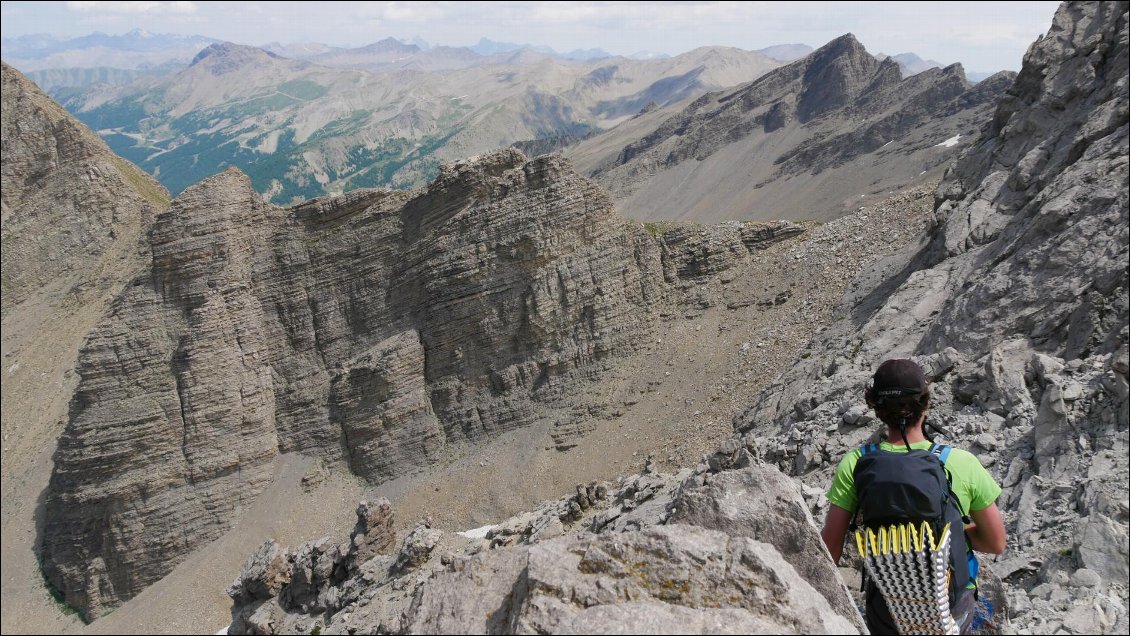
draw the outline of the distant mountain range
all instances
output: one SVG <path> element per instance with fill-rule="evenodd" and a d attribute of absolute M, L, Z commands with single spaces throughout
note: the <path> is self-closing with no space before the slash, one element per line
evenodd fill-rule
<path fill-rule="evenodd" d="M 190 61 L 195 54 L 208 45 L 219 42 L 213 38 L 195 35 L 155 34 L 139 29 L 120 35 L 108 35 L 99 33 L 73 38 L 57 38 L 43 33 L 0 40 L 0 53 L 4 60 L 26 73 L 45 69 L 106 67 L 129 70 L 148 70 L 174 63 L 182 66 Z"/>
<path fill-rule="evenodd" d="M 468 49 L 420 46 L 389 39 L 362 48 L 321 51 L 307 60 L 290 59 L 267 50 L 227 43 L 207 46 L 181 72 L 163 77 L 145 76 L 126 86 L 93 86 L 88 90 L 61 90 L 65 106 L 104 137 L 113 149 L 153 174 L 173 193 L 232 164 L 246 171 L 258 191 L 281 203 L 364 187 L 420 185 L 437 174 L 440 162 L 458 159 L 522 141 L 570 135 L 580 138 L 595 130 L 607 129 L 647 108 L 684 104 L 706 92 L 750 81 L 780 64 L 756 52 L 714 47 L 698 49 L 673 58 L 642 61 L 616 57 L 587 62 L 557 59 L 527 48 L 482 56 Z"/>
<path fill-rule="evenodd" d="M 770 46 L 762 49 L 758 49 L 759 52 L 773 59 L 783 62 L 791 62 L 804 57 L 811 53 L 814 49 L 809 45 L 799 44 L 786 44 Z"/>
<path fill-rule="evenodd" d="M 372 186 L 411 187 L 433 178 L 440 163 L 516 143 L 529 152 L 556 150 L 579 143 L 588 149 L 576 159 L 592 170 L 608 161 L 607 153 L 634 143 L 661 121 L 703 94 L 754 80 L 773 68 L 809 56 L 813 50 L 805 44 L 777 45 L 754 51 L 708 46 L 673 57 L 644 52 L 627 59 L 596 49 L 558 53 L 551 48 L 482 39 L 472 47 L 434 46 L 418 38 L 411 41 L 388 38 L 360 47 L 335 47 L 320 43 L 270 44 L 260 48 L 224 43 L 200 36 L 159 35 L 137 30 L 121 35 L 96 34 L 68 39 L 35 35 L 3 40 L 3 55 L 107 140 L 112 148 L 152 173 L 173 193 L 232 164 L 246 170 L 258 190 L 279 203 Z M 904 77 L 941 65 L 906 52 L 893 57 Z"/>
<path fill-rule="evenodd" d="M 74 38 L 59 38 L 45 33 L 2 39 L 2 58 L 26 73 L 47 69 L 70 68 L 113 68 L 129 70 L 167 70 L 173 66 L 185 66 L 199 50 L 220 40 L 198 35 L 157 34 L 138 29 L 119 35 L 96 33 Z M 315 42 L 289 43 L 273 42 L 259 47 L 285 57 L 353 68 L 372 67 L 372 60 L 358 60 L 373 51 L 398 52 L 403 56 L 416 56 L 438 49 L 440 53 L 427 56 L 427 62 L 418 62 L 417 69 L 466 68 L 469 54 L 485 57 L 512 53 L 527 49 L 542 55 L 564 60 L 592 61 L 616 56 L 600 48 L 576 49 L 562 54 L 549 46 L 496 41 L 484 37 L 470 47 L 434 46 L 420 37 L 408 39 L 389 38 L 360 47 L 339 47 Z M 775 60 L 787 63 L 804 57 L 813 51 L 813 47 L 800 43 L 769 46 L 755 51 Z M 893 56 L 908 76 L 930 68 L 942 68 L 944 64 L 908 52 Z M 670 55 L 648 51 L 641 51 L 624 57 L 641 60 L 664 59 Z M 991 73 L 971 72 L 967 74 L 972 82 L 988 77 Z M 881 53 L 876 56 L 881 60 L 887 56 Z"/>

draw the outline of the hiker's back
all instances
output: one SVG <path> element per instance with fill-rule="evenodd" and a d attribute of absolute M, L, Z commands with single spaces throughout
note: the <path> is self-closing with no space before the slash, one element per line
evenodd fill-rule
<path fill-rule="evenodd" d="M 863 528 L 857 541 L 869 573 L 866 594 L 869 628 L 876 633 L 903 633 L 935 629 L 956 633 L 957 625 L 950 612 L 963 597 L 971 579 L 971 560 L 964 536 L 964 513 L 945 468 L 945 462 L 951 454 L 950 447 L 931 444 L 928 448 L 896 449 L 870 445 L 862 447 L 854 471 L 854 486 L 858 497 L 857 524 Z"/>

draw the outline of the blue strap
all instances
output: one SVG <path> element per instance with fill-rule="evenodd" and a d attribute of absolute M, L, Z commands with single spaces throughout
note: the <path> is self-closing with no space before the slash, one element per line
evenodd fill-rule
<path fill-rule="evenodd" d="M 939 459 L 944 466 L 953 448 L 947 445 L 943 445 L 939 447 L 941 449 L 938 455 Z"/>
<path fill-rule="evenodd" d="M 876 452 L 878 449 L 878 445 L 873 443 L 871 444 L 865 445 L 860 448 L 861 456 L 866 454 Z"/>

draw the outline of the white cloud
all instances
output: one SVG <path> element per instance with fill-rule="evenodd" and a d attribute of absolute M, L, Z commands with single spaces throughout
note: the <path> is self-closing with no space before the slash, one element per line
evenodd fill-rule
<path fill-rule="evenodd" d="M 391 22 L 424 22 L 443 19 L 449 14 L 454 7 L 451 2 L 414 2 L 391 1 L 387 2 L 363 3 L 357 5 L 356 9 L 357 15 L 364 19 L 372 19 Z"/>
<path fill-rule="evenodd" d="M 69 11 L 83 13 L 149 14 L 183 14 L 194 13 L 199 9 L 196 2 L 186 1 L 69 1 L 65 3 Z"/>

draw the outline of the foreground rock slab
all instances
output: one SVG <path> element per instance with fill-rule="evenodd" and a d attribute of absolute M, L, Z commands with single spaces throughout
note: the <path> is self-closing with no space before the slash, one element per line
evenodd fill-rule
<path fill-rule="evenodd" d="M 324 633 L 861 633 L 862 623 L 826 552 L 796 484 L 768 465 L 750 464 L 673 475 L 644 472 L 612 485 L 579 486 L 575 494 L 496 525 L 484 539 L 472 539 L 418 525 L 389 553 L 364 560 L 322 539 L 289 551 L 269 542 L 251 557 L 231 591 L 236 619 L 229 633 L 307 633 L 316 627 Z M 359 525 L 352 543 L 366 543 Z"/>

